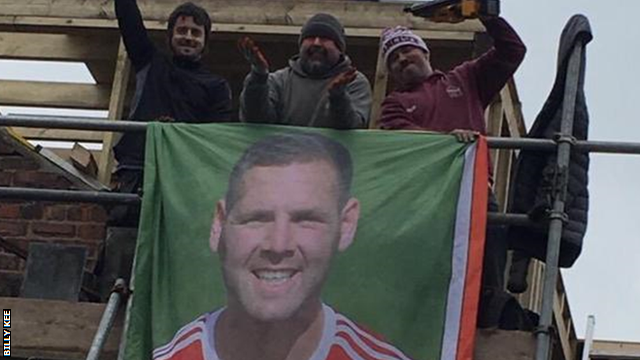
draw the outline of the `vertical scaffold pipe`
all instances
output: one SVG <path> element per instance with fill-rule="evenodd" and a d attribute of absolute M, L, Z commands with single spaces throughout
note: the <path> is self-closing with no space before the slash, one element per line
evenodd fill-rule
<path fill-rule="evenodd" d="M 106 306 L 97 331 L 87 356 L 85 360 L 98 360 L 114 322 L 118 310 L 123 299 L 126 295 L 127 290 L 125 281 L 122 279 L 117 279 Z"/>
<path fill-rule="evenodd" d="M 564 211 L 568 180 L 568 169 L 572 145 L 570 139 L 572 138 L 575 106 L 580 78 L 580 72 L 582 57 L 582 50 L 581 43 L 576 43 L 570 56 L 565 84 L 560 137 L 558 142 L 557 157 L 557 167 L 560 183 L 555 184 L 556 191 L 550 218 L 546 258 L 545 262 L 544 279 L 540 324 L 537 330 L 536 360 L 551 360 L 550 346 L 551 342 L 551 331 L 553 324 L 553 302 L 557 284 L 559 256 L 561 239 L 565 215 Z"/>

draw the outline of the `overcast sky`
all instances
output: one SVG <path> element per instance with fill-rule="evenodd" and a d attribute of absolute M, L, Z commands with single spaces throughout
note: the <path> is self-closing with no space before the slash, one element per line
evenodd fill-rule
<path fill-rule="evenodd" d="M 586 96 L 591 119 L 590 139 L 640 142 L 640 119 L 636 114 L 635 107 L 640 101 L 640 49 L 640 27 L 637 16 L 640 12 L 640 0 L 610 0 L 606 1 L 586 0 L 502 0 L 502 15 L 515 27 L 528 47 L 527 57 L 516 75 L 516 81 L 526 121 L 529 128 L 547 96 L 554 81 L 558 41 L 562 28 L 572 14 L 582 13 L 590 19 L 595 39 L 587 48 Z M 588 230 L 582 255 L 573 268 L 563 271 L 571 309 L 578 336 L 584 337 L 587 314 L 594 314 L 596 318 L 595 338 L 634 341 L 640 342 L 640 209 L 640 155 L 603 155 L 593 154 L 590 175 L 591 205 Z M 35 79 L 51 81 L 91 82 L 90 76 L 84 67 L 71 64 L 31 68 L 12 62 L 0 61 L 0 79 Z"/>
<path fill-rule="evenodd" d="M 640 7 L 640 1 L 624 0 L 597 1 L 593 0 L 502 0 L 502 14 L 517 30 L 528 47 L 528 53 L 522 66 L 515 76 L 528 128 L 531 125 L 551 89 L 555 76 L 556 57 L 559 37 L 564 25 L 571 15 L 580 13 L 589 17 L 594 37 L 587 49 L 586 94 L 590 118 L 590 139 L 640 142 L 640 121 L 635 108 L 640 102 L 640 69 L 638 65 L 640 29 L 637 17 Z M 594 338 L 635 341 L 640 342 L 640 213 L 637 209 L 640 203 L 640 155 L 591 155 L 590 188 L 591 204 L 588 230 L 582 254 L 573 268 L 563 271 L 573 318 L 579 337 L 584 337 L 587 314 L 594 314 L 596 319 Z"/>

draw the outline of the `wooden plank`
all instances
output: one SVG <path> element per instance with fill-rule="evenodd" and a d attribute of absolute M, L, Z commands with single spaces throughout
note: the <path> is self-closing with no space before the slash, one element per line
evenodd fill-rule
<path fill-rule="evenodd" d="M 594 340 L 590 353 L 591 359 L 640 359 L 640 342 L 607 341 L 603 340 Z"/>
<path fill-rule="evenodd" d="M 94 28 L 117 29 L 117 21 L 108 19 L 88 19 L 51 17 L 15 16 L 0 16 L 0 27 L 7 29 L 18 28 L 22 30 L 27 30 L 31 27 L 42 31 L 48 28 L 62 28 L 57 31 L 72 33 L 75 28 Z M 299 35 L 301 25 L 273 25 L 238 23 L 227 24 L 215 23 L 212 27 L 213 32 L 219 34 L 243 34 L 247 33 L 256 34 L 285 35 Z M 413 29 L 417 35 L 428 40 L 447 40 L 473 42 L 475 33 L 466 29 L 450 29 L 446 30 L 430 29 L 419 29 Z M 378 38 L 384 25 L 371 28 L 361 27 L 346 27 L 345 31 L 348 37 Z M 145 20 L 145 27 L 151 31 L 166 31 L 166 21 Z"/>
<path fill-rule="evenodd" d="M 487 128 L 487 132 L 488 136 L 501 136 L 503 124 L 503 116 L 504 112 L 503 108 L 503 104 L 499 98 L 495 98 L 491 103 L 485 112 L 485 121 Z"/>
<path fill-rule="evenodd" d="M 503 211 L 506 209 L 506 197 L 507 199 L 510 171 L 510 160 L 511 154 L 510 150 L 506 150 L 490 149 L 492 163 L 494 186 L 494 191 L 500 205 L 500 210 Z M 504 122 L 504 114 L 503 105 L 499 98 L 495 98 L 485 112 L 485 116 L 487 127 L 487 132 L 488 136 L 501 136 Z"/>
<path fill-rule="evenodd" d="M 0 302 L 5 309 L 11 309 L 12 313 L 11 323 L 12 339 L 12 356 L 27 358 L 32 357 L 54 359 L 84 359 L 89 349 L 106 304 L 69 302 L 16 298 L 0 298 Z M 115 359 L 123 323 L 123 311 L 121 311 L 109 336 L 101 359 Z"/>
<path fill-rule="evenodd" d="M 123 41 L 121 41 L 118 54 L 117 62 L 110 99 L 108 119 L 113 120 L 121 119 L 123 111 L 126 92 L 130 73 L 131 65 L 126 52 Z M 98 178 L 104 185 L 109 185 L 114 162 L 112 151 L 112 147 L 115 142 L 122 135 L 109 132 L 104 132 L 103 137 L 103 145 L 98 164 Z"/>
<path fill-rule="evenodd" d="M 496 359 L 505 360 L 533 360 L 535 354 L 536 342 L 535 335 L 529 332 L 486 329 L 478 329 L 474 349 L 474 360 L 492 360 Z"/>
<path fill-rule="evenodd" d="M 369 128 L 373 129 L 377 128 L 381 113 L 381 108 L 382 102 L 386 96 L 388 78 L 388 74 L 384 58 L 384 54 L 382 50 L 382 46 L 379 46 L 378 56 L 377 57 L 376 70 L 373 89 Z"/>
<path fill-rule="evenodd" d="M 572 333 L 573 325 L 570 317 L 566 318 L 563 315 L 563 308 L 565 304 L 563 302 L 562 294 L 557 291 L 554 292 L 553 307 L 553 318 L 556 324 L 556 328 L 560 342 L 561 349 L 565 360 L 576 359 L 576 350 L 574 345 L 575 341 L 572 341 Z M 560 278 L 560 273 L 557 274 Z"/>
<path fill-rule="evenodd" d="M 380 28 L 389 26 L 402 25 L 418 29 L 448 31 L 482 31 L 483 27 L 476 21 L 467 21 L 460 24 L 447 24 L 433 23 L 403 12 L 404 4 L 353 1 L 317 0 L 292 1 L 220 0 L 207 0 L 198 2 L 209 12 L 214 23 L 221 24 L 302 25 L 310 17 L 319 12 L 329 12 L 339 18 L 346 27 Z M 103 19 L 114 19 L 113 1 L 95 0 L 3 0 L 0 6 L 0 14 L 7 16 L 22 16 Z M 138 1 L 142 13 L 146 20 L 165 21 L 176 5 L 175 0 Z"/>
<path fill-rule="evenodd" d="M 24 81 L 18 81 L 0 80 L 0 104 L 8 106 L 19 106 L 52 107 L 102 110 L 108 108 L 109 91 L 109 87 L 103 85 L 81 84 Z"/>
<path fill-rule="evenodd" d="M 488 136 L 500 136 L 502 131 L 503 117 L 503 111 L 502 102 L 498 99 L 494 99 L 485 111 L 485 122 Z M 493 162 L 491 165 L 493 170 L 493 174 L 497 174 L 498 169 L 497 168 L 501 152 L 496 149 L 490 149 L 491 158 Z"/>
<path fill-rule="evenodd" d="M 110 58 L 115 50 L 113 39 L 106 37 L 98 38 L 89 36 L 74 34 L 36 34 L 12 32 L 0 32 L 0 58 L 39 60 L 55 60 L 59 61 L 88 60 Z"/>
<path fill-rule="evenodd" d="M 504 108 L 510 136 L 513 137 L 523 137 L 526 133 L 526 126 L 525 126 L 521 108 L 521 104 L 519 100 L 513 79 L 512 78 L 502 90 L 501 89 L 500 95 Z"/>

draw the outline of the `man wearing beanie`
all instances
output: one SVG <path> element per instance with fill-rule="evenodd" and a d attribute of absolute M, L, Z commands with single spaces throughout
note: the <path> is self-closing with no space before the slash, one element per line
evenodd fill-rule
<path fill-rule="evenodd" d="M 344 129 L 365 128 L 368 123 L 371 104 L 371 90 L 369 82 L 364 75 L 353 68 L 350 60 L 345 53 L 346 46 L 344 29 L 339 21 L 332 15 L 320 13 L 310 18 L 302 28 L 299 43 L 299 53 L 290 59 L 288 67 L 269 73 L 268 61 L 252 40 L 246 37 L 240 40 L 239 45 L 240 50 L 251 65 L 251 71 L 246 77 L 240 101 L 240 120 L 247 122 L 254 122 Z"/>
<path fill-rule="evenodd" d="M 170 57 L 161 53 L 151 41 L 143 24 L 142 16 L 135 0 L 115 0 L 115 10 L 123 40 L 129 58 L 136 73 L 136 88 L 129 118 L 134 121 L 172 121 L 196 123 L 229 121 L 231 113 L 231 95 L 230 88 L 226 80 L 207 71 L 201 62 L 211 30 L 211 19 L 204 9 L 190 2 L 178 6 L 169 17 L 167 39 L 172 53 Z M 124 133 L 114 147 L 114 153 L 118 163 L 116 175 L 118 192 L 137 192 L 142 185 L 142 174 L 144 163 L 145 138 L 143 133 L 130 133 Z M 136 226 L 138 219 L 137 208 L 117 207 L 111 212 L 110 225 L 127 226 Z"/>
<path fill-rule="evenodd" d="M 386 66 L 397 88 L 383 101 L 379 126 L 383 129 L 424 130 L 454 134 L 459 141 L 472 142 L 479 134 L 486 135 L 484 110 L 512 76 L 524 58 L 526 48 L 516 33 L 505 20 L 499 17 L 480 18 L 495 45 L 478 58 L 465 62 L 446 73 L 433 69 L 430 62 L 430 51 L 424 41 L 406 28 L 398 27 L 385 30 L 382 35 L 382 43 Z M 487 231 L 482 279 L 482 289 L 478 327 L 498 327 L 505 328 L 511 326 L 503 323 L 505 304 L 510 301 L 510 296 L 503 291 L 507 249 L 507 241 L 503 226 L 489 225 Z M 489 202 L 489 211 L 499 211 L 495 195 L 491 191 Z"/>
<path fill-rule="evenodd" d="M 465 62 L 446 73 L 433 69 L 430 62 L 430 52 L 424 41 L 406 28 L 398 27 L 385 30 L 382 35 L 382 43 L 386 66 L 392 79 L 397 86 L 397 90 L 390 94 L 383 102 L 379 126 L 383 129 L 416 129 L 459 134 L 460 140 L 472 140 L 475 134 L 486 134 L 484 115 L 484 110 L 511 77 L 523 60 L 526 49 L 519 37 L 504 19 L 498 17 L 481 19 L 488 33 L 494 40 L 494 47 L 478 58 Z"/>

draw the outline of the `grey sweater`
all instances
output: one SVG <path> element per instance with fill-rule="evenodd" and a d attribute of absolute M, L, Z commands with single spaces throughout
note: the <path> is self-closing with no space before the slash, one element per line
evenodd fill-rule
<path fill-rule="evenodd" d="M 304 72 L 299 63 L 299 57 L 296 56 L 289 60 L 289 66 L 267 75 L 263 75 L 250 72 L 246 77 L 240 101 L 240 120 L 246 122 L 266 123 L 343 129 L 366 128 L 368 124 L 371 105 L 371 88 L 369 82 L 363 74 L 358 71 L 356 79 L 347 85 L 344 94 L 336 96 L 329 96 L 327 89 L 329 83 L 334 77 L 348 69 L 351 65 L 349 58 L 345 56 L 332 70 L 320 77 L 312 77 Z"/>

